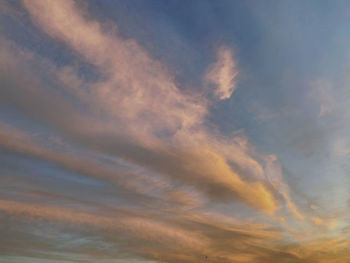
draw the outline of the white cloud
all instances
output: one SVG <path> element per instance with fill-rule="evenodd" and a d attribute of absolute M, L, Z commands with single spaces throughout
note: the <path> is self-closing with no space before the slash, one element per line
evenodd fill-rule
<path fill-rule="evenodd" d="M 217 60 L 214 64 L 210 66 L 209 71 L 206 76 L 207 81 L 217 86 L 214 92 L 215 96 L 222 100 L 230 98 L 233 93 L 237 87 L 236 80 L 238 73 L 236 62 L 233 57 L 231 50 L 226 47 L 221 47 L 218 49 Z"/>

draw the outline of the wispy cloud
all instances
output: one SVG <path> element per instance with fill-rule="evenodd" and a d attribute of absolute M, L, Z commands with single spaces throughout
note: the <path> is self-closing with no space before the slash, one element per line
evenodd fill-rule
<path fill-rule="evenodd" d="M 236 91 L 240 63 L 231 48 L 223 45 L 218 47 L 216 61 L 208 62 L 207 71 L 199 78 L 212 88 L 212 97 L 196 87 L 189 87 L 178 80 L 176 74 L 166 62 L 144 48 L 136 38 L 127 38 L 116 23 L 105 18 L 102 23 L 88 4 L 77 1 L 25 0 L 10 8 L 19 12 L 4 12 L 28 23 L 32 35 L 38 34 L 42 40 L 55 45 L 70 58 L 58 62 L 43 51 L 28 46 L 3 34 L 0 38 L 0 105 L 7 113 L 0 116 L 0 190 L 0 221 L 12 227 L 4 229 L 8 236 L 13 236 L 8 246 L 6 238 L 0 236 L 0 257 L 17 255 L 52 260 L 103 262 L 130 260 L 165 262 L 272 262 L 321 262 L 320 251 L 324 251 L 324 258 L 330 259 L 333 254 L 340 261 L 349 254 L 346 237 L 342 234 L 343 221 L 322 214 L 322 209 L 309 209 L 295 193 L 295 185 L 285 178 L 283 153 L 282 160 L 267 147 L 263 147 L 244 130 L 230 134 L 221 130 L 215 112 Z M 321 95 L 317 92 L 312 97 L 320 106 L 319 117 L 325 117 L 336 108 L 325 91 Z M 17 241 L 30 239 L 34 239 L 32 247 Z M 61 232 L 61 239 L 49 232 Z M 332 243 L 334 250 L 327 249 Z M 321 231 L 325 238 L 320 238 Z"/>
<path fill-rule="evenodd" d="M 262 169 L 258 162 L 251 156 L 237 143 L 219 139 L 207 131 L 204 125 L 204 118 L 208 108 L 206 101 L 192 96 L 184 95 L 175 84 L 171 75 L 160 62 L 153 59 L 134 41 L 121 39 L 116 32 L 109 32 L 100 24 L 96 21 L 84 18 L 73 2 L 67 1 L 56 3 L 41 1 L 24 1 L 25 5 L 35 22 L 46 32 L 51 36 L 65 43 L 88 62 L 96 66 L 98 70 L 105 80 L 90 85 L 89 95 L 80 98 L 81 91 L 76 95 L 79 99 L 89 103 L 95 110 L 102 110 L 107 118 L 113 122 L 122 124 L 124 130 L 120 136 L 125 139 L 119 139 L 110 131 L 102 130 L 95 132 L 94 137 L 99 136 L 98 142 L 91 138 L 92 134 L 85 131 L 78 131 L 79 140 L 100 151 L 122 157 L 153 170 L 185 182 L 197 188 L 199 187 L 213 198 L 227 198 L 224 196 L 235 196 L 251 206 L 272 212 L 276 209 L 276 201 L 272 193 L 260 182 L 249 183 L 244 181 L 226 162 L 231 161 L 249 169 Z M 235 158 L 228 160 L 223 151 L 227 154 L 235 152 Z M 136 149 L 131 151 L 124 147 Z M 225 50 L 224 55 L 226 60 L 227 53 Z"/>
<path fill-rule="evenodd" d="M 236 78 L 237 80 L 238 71 L 237 64 L 233 57 L 231 50 L 226 47 L 219 47 L 217 54 L 217 61 L 211 65 L 208 72 L 206 76 L 207 81 L 215 85 L 215 89 L 214 92 L 215 96 L 222 100 L 230 98 L 233 93 L 237 87 Z"/>

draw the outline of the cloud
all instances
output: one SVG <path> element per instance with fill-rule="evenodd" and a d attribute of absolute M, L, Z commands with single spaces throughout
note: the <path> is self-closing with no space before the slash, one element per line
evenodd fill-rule
<path fill-rule="evenodd" d="M 76 8 L 75 3 L 71 1 L 52 2 L 48 1 L 23 1 L 34 22 L 52 37 L 66 44 L 84 60 L 94 65 L 101 76 L 101 81 L 84 85 L 84 93 L 79 86 L 79 78 L 73 77 L 72 71 L 65 71 L 58 74 L 60 80 L 66 83 L 75 83 L 70 91 L 82 103 L 88 105 L 92 112 L 102 115 L 106 122 L 100 124 L 87 122 L 81 126 L 89 129 L 70 129 L 64 132 L 79 142 L 103 153 L 117 156 L 158 173 L 162 174 L 176 181 L 181 181 L 204 192 L 211 198 L 215 200 L 235 198 L 252 207 L 273 213 L 277 208 L 277 201 L 272 193 L 265 186 L 263 182 L 245 182 L 242 178 L 245 174 L 239 174 L 231 168 L 228 162 L 236 163 L 244 171 L 262 174 L 261 164 L 246 152 L 250 149 L 234 140 L 220 139 L 205 128 L 205 117 L 208 110 L 208 104 L 202 96 L 185 95 L 174 83 L 174 78 L 162 63 L 151 58 L 144 49 L 133 40 L 119 38 L 118 33 L 91 19 Z M 228 52 L 219 52 L 225 60 L 224 67 L 232 65 L 226 61 Z M 80 123 L 78 118 L 72 122 Z"/>
<path fill-rule="evenodd" d="M 75 209 L 54 206 L 31 204 L 33 203 L 4 200 L 0 200 L 0 211 L 10 215 L 15 215 L 20 219 L 26 221 L 33 219 L 49 223 L 52 227 L 56 227 L 63 223 L 67 224 L 66 228 L 80 228 L 81 236 L 83 228 L 89 228 L 91 232 L 97 232 L 105 244 L 119 240 L 124 241 L 118 249 L 120 255 L 114 255 L 114 259 L 129 257 L 125 252 L 131 252 L 144 258 L 156 260 L 162 262 L 196 262 L 205 258 L 210 262 L 246 262 L 250 260 L 258 260 L 274 251 L 273 244 L 282 237 L 279 229 L 265 225 L 234 221 L 218 214 L 213 214 L 193 212 L 176 216 L 168 217 L 154 214 L 116 213 L 112 214 L 101 211 L 99 215 Z M 107 250 L 106 255 L 98 254 L 95 260 L 109 258 Z M 74 253 L 86 253 L 84 249 L 82 252 L 79 246 L 75 245 Z M 90 248 L 98 252 L 98 248 Z"/>
<path fill-rule="evenodd" d="M 106 80 L 96 83 L 90 90 L 95 106 L 104 110 L 106 114 L 116 117 L 122 116 L 122 120 L 130 122 L 138 121 L 137 127 L 141 127 L 146 131 L 172 130 L 193 125 L 201 121 L 206 111 L 205 107 L 201 102 L 197 103 L 194 98 L 183 95 L 173 82 L 173 77 L 161 63 L 151 58 L 135 41 L 122 39 L 113 31 L 105 29 L 96 21 L 84 18 L 82 12 L 78 11 L 73 1 L 65 1 L 54 3 L 47 1 L 22 1 L 34 20 L 46 33 L 59 40 L 64 42 L 88 62 L 93 64 Z"/>
<path fill-rule="evenodd" d="M 161 262 L 197 262 L 205 258 L 209 262 L 310 262 L 320 251 L 306 243 L 303 236 L 321 227 L 310 224 L 308 211 L 301 210 L 295 202 L 292 190 L 282 177 L 283 168 L 276 155 L 260 153 L 243 133 L 226 136 L 217 131 L 209 118 L 211 107 L 215 102 L 201 93 L 190 92 L 178 84 L 172 71 L 162 62 L 157 60 L 133 39 L 122 38 L 113 22 L 102 23 L 92 18 L 87 9 L 73 1 L 23 0 L 23 5 L 33 23 L 50 37 L 50 41 L 65 45 L 77 65 L 88 65 L 97 77 L 88 78 L 80 67 L 67 64 L 60 66 L 34 51 L 30 52 L 8 40 L 1 38 L 0 62 L 0 102 L 27 121 L 6 120 L 0 123 L 0 148 L 14 159 L 26 160 L 8 169 L 10 176 L 16 177 L 18 173 L 28 173 L 37 184 L 14 180 L 10 182 L 2 178 L 2 184 L 14 186 L 0 195 L 0 216 L 16 218 L 18 226 L 28 221 L 48 224 L 57 231 L 67 231 L 79 227 L 77 235 L 85 240 L 89 238 L 85 230 L 113 248 L 104 249 L 94 245 L 86 248 L 77 245 L 68 252 L 93 256 L 92 262 L 114 258 L 139 258 Z M 214 95 L 221 100 L 230 98 L 237 87 L 238 66 L 230 48 L 220 47 L 216 62 L 209 66 L 206 80 L 215 86 Z M 67 194 L 73 187 L 59 191 L 57 180 L 49 185 L 41 182 L 45 175 L 56 174 L 59 181 L 67 177 L 73 181 L 77 175 L 108 186 L 101 191 L 85 191 L 84 184 L 79 185 L 75 198 Z M 35 168 L 25 171 L 25 162 L 35 162 L 46 167 L 37 177 Z M 31 252 L 35 254 L 43 240 L 35 236 L 36 243 Z M 35 232 L 39 228 L 33 223 L 25 230 Z M 318 240 L 320 248 L 329 241 Z M 0 238 L 0 246 L 7 241 Z M 339 245 L 338 250 L 346 254 Z"/>
<path fill-rule="evenodd" d="M 319 226 L 323 224 L 323 220 L 321 218 L 317 217 L 313 217 L 312 220 L 313 224 L 317 226 Z"/>
<path fill-rule="evenodd" d="M 99 216 L 90 212 L 74 209 L 49 205 L 39 205 L 30 203 L 7 200 L 0 200 L 0 211 L 12 216 L 16 215 L 18 220 L 26 221 L 34 219 L 42 224 L 46 222 L 52 227 L 59 227 L 62 223 L 66 224 L 65 230 L 79 228 L 80 238 L 85 240 L 83 229 L 89 229 L 89 233 L 98 233 L 101 242 L 108 244 L 122 240 L 117 253 L 97 247 L 91 247 L 90 253 L 77 244 L 72 243 L 72 253 L 92 256 L 91 260 L 102 260 L 111 257 L 115 260 L 126 258 L 132 259 L 130 252 L 143 258 L 163 262 L 186 262 L 190 263 L 205 259 L 209 262 L 249 262 L 253 261 L 266 262 L 290 262 L 294 263 L 319 262 L 329 262 L 329 260 L 337 260 L 341 263 L 349 254 L 348 241 L 341 237 L 335 238 L 323 238 L 299 243 L 283 240 L 281 228 L 274 228 L 268 225 L 245 222 L 237 219 L 214 213 L 202 212 L 192 212 L 170 217 L 155 214 L 115 212 L 111 214 L 101 210 Z M 40 251 L 40 242 L 36 241 L 39 247 L 35 248 Z M 70 232 L 71 235 L 76 232 Z"/>
<path fill-rule="evenodd" d="M 206 76 L 206 80 L 210 83 L 214 84 L 216 87 L 214 91 L 215 96 L 222 100 L 230 98 L 233 93 L 237 87 L 236 83 L 236 79 L 238 74 L 237 64 L 233 57 L 231 50 L 226 47 L 219 47 L 217 55 L 217 60 L 214 64 L 210 66 L 209 70 Z"/>
<path fill-rule="evenodd" d="M 52 223 L 61 222 L 107 230 L 114 231 L 119 234 L 130 240 L 129 242 L 134 242 L 138 240 L 157 244 L 161 247 L 166 247 L 170 250 L 172 246 L 174 251 L 191 250 L 194 252 L 204 251 L 209 245 L 207 239 L 199 234 L 189 232 L 176 227 L 145 218 L 120 215 L 112 217 L 98 215 L 61 207 L 45 206 L 12 201 L 0 200 L 0 210 L 10 214 L 34 218 Z"/>
<path fill-rule="evenodd" d="M 139 199 L 147 199 L 149 207 L 152 207 L 152 200 L 158 208 L 165 205 L 166 202 L 170 202 L 177 209 L 181 208 L 186 209 L 192 208 L 198 206 L 201 202 L 199 196 L 179 189 L 175 190 L 173 185 L 168 181 L 157 175 L 139 167 L 122 167 L 116 163 L 111 167 L 106 167 L 105 163 L 94 160 L 88 156 L 83 156 L 78 153 L 72 153 L 72 150 L 66 149 L 66 152 L 55 151 L 47 148 L 34 141 L 32 136 L 22 131 L 0 122 L 0 148 L 8 150 L 31 158 L 35 158 L 59 165 L 64 170 L 90 177 L 96 179 L 112 183 L 118 191 L 123 191 L 123 194 L 128 196 L 129 202 L 136 201 Z"/>

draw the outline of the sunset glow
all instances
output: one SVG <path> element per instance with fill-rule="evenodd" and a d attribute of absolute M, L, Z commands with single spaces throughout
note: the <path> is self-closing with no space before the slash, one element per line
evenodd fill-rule
<path fill-rule="evenodd" d="M 350 258 L 350 102 L 349 66 L 350 56 L 350 1 L 324 1 L 148 0 L 5 0 L 0 3 L 0 262 L 9 263 L 130 263 L 348 263 Z"/>

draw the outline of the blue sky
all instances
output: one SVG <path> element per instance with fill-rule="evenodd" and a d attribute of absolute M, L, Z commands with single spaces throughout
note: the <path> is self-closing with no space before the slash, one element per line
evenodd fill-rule
<path fill-rule="evenodd" d="M 349 102 L 349 45 L 348 27 L 350 4 L 346 1 L 136 1 L 25 0 L 0 2 L 0 230 L 0 262 L 146 262 L 296 262 L 347 262 L 349 255 L 349 160 L 350 149 Z"/>

